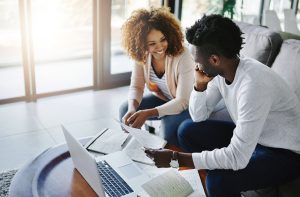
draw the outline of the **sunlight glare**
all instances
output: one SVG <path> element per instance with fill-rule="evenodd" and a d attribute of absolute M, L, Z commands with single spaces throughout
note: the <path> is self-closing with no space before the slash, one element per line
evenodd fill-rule
<path fill-rule="evenodd" d="M 36 1 L 36 4 L 34 4 L 33 11 L 32 23 L 33 37 L 35 52 L 35 54 L 38 59 L 42 59 L 54 53 L 58 45 L 65 41 L 60 38 L 61 29 L 62 31 L 64 20 L 65 22 L 66 16 L 64 12 L 61 5 L 63 1 Z"/>

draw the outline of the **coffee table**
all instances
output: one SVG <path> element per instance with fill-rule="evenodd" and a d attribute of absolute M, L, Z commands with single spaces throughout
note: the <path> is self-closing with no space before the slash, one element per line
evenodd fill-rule
<path fill-rule="evenodd" d="M 75 168 L 69 154 L 68 149 L 66 144 L 62 144 L 57 146 L 49 148 L 39 155 L 34 159 L 18 171 L 14 177 L 11 183 L 9 191 L 9 197 L 17 197 L 21 196 L 26 197 L 35 197 L 39 196 L 56 197 L 58 196 L 63 197 L 67 196 L 78 197 L 87 196 L 92 197 L 97 195 L 80 174 Z M 205 179 L 205 171 L 199 173 L 200 177 L 203 185 Z M 89 141 L 91 137 L 80 139 L 80 143 L 84 144 Z M 172 149 L 176 149 L 176 147 L 167 147 Z"/>

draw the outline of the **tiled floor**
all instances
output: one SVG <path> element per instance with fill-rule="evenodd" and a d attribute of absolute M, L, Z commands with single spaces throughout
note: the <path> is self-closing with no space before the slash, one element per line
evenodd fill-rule
<path fill-rule="evenodd" d="M 60 96 L 51 97 L 40 99 L 35 103 L 29 103 L 23 102 L 0 105 L 0 172 L 9 169 L 17 169 L 21 167 L 40 153 L 50 147 L 65 142 L 60 128 L 60 124 L 66 125 L 76 138 L 94 135 L 102 128 L 108 127 L 115 124 L 113 119 L 118 118 L 118 110 L 120 103 L 127 99 L 128 86 L 108 90 L 96 91 L 87 91 Z"/>

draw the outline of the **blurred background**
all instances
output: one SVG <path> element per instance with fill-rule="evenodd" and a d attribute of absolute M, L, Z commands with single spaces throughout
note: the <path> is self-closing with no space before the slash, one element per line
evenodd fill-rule
<path fill-rule="evenodd" d="M 86 90 L 97 90 L 128 85 L 131 68 L 131 62 L 121 49 L 120 27 L 134 9 L 141 8 L 168 6 L 181 22 L 183 29 L 191 25 L 204 14 L 210 14 L 215 13 L 222 14 L 235 20 L 260 25 L 264 25 L 279 31 L 284 31 L 299 35 L 300 6 L 298 0 L 162 0 L 54 0 L 50 1 L 44 0 L 0 0 L 0 103 L 9 103 L 19 101 L 36 101 L 38 98 Z M 269 11 L 276 17 L 268 23 Z M 285 23 L 290 20 L 290 27 Z"/>

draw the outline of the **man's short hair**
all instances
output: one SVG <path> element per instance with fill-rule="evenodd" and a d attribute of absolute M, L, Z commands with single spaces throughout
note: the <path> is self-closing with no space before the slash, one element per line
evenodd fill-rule
<path fill-rule="evenodd" d="M 233 58 L 239 55 L 240 50 L 242 49 L 243 39 L 241 35 L 243 34 L 240 29 L 233 21 L 228 18 L 224 17 L 220 15 L 212 15 L 206 16 L 204 15 L 200 20 L 196 21 L 194 25 L 187 29 L 186 34 L 186 38 L 189 43 L 195 45 L 200 50 L 202 54 L 208 57 L 212 54 L 222 55 L 228 58 Z"/>

